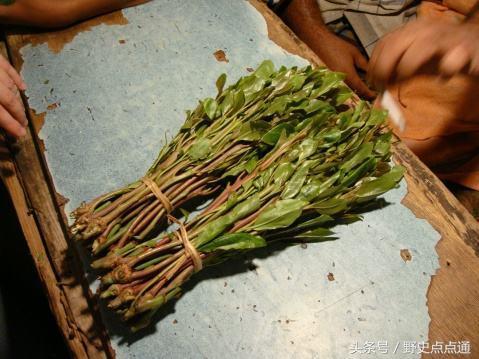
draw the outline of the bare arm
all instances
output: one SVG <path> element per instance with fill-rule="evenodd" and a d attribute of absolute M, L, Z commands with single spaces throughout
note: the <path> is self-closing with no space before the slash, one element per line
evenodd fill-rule
<path fill-rule="evenodd" d="M 366 71 L 368 65 L 366 59 L 355 46 L 337 36 L 330 31 L 323 22 L 317 0 L 292 0 L 282 15 L 283 19 L 288 25 L 298 36 L 302 40 L 321 58 L 330 69 L 346 73 L 347 77 L 346 82 L 361 95 L 368 98 L 373 97 L 374 93 L 368 88 L 358 75 L 357 68 Z"/>
<path fill-rule="evenodd" d="M 47 28 L 61 27 L 70 25 L 78 21 L 119 9 L 136 5 L 150 1 L 148 0 L 0 0 L 0 22 L 4 23 L 15 24 L 28 25 Z"/>

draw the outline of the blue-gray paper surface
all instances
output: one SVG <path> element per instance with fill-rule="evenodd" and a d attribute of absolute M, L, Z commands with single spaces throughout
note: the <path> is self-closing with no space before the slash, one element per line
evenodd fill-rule
<path fill-rule="evenodd" d="M 425 222 L 418 219 L 400 203 L 408 190 L 404 181 L 400 188 L 386 194 L 385 198 L 390 204 L 381 210 L 367 213 L 363 222 L 337 227 L 339 240 L 289 248 L 254 260 L 249 269 L 238 261 L 205 271 L 176 304 L 167 306 L 162 319 L 141 335 L 130 336 L 111 314 L 103 313 L 118 358 L 333 358 L 420 357 L 403 351 L 404 341 L 427 341 L 429 320 L 426 298 L 430 277 L 439 265 L 435 247 L 440 236 Z M 220 73 L 226 72 L 232 81 L 247 73 L 246 68 L 256 66 L 265 59 L 272 59 L 276 65 L 304 65 L 305 60 L 287 53 L 269 40 L 264 19 L 249 3 L 241 0 L 218 0 L 175 1 L 157 0 L 149 4 L 125 10 L 126 25 L 99 26 L 79 34 L 57 54 L 51 52 L 47 45 L 26 46 L 21 50 L 24 60 L 22 73 L 28 85 L 29 104 L 37 113 L 46 112 L 45 123 L 39 137 L 45 141 L 47 160 L 57 191 L 69 199 L 66 211 L 71 211 L 82 202 L 134 180 L 150 166 L 166 136 L 173 136 L 184 120 L 184 111 L 195 107 L 198 99 L 215 94 L 215 80 Z M 388 353 L 357 354 L 353 351 L 367 342 L 384 345 L 387 340 Z M 218 62 L 212 54 L 221 48 L 230 62 Z M 405 262 L 400 255 L 400 249 L 408 249 L 413 260 Z M 59 106 L 47 108 L 53 102 Z"/>

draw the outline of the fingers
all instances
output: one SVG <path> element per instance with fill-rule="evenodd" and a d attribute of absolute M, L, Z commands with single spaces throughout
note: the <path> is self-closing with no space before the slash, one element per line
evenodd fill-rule
<path fill-rule="evenodd" d="M 0 82 L 0 103 L 3 107 L 20 125 L 24 126 L 28 123 L 23 105 L 18 94 L 13 92 L 4 84 Z"/>
<path fill-rule="evenodd" d="M 463 44 L 459 44 L 446 53 L 441 60 L 439 64 L 439 71 L 443 74 L 447 76 L 451 76 L 455 74 L 459 73 L 466 69 L 470 63 L 472 58 L 471 53 L 468 47 Z"/>
<path fill-rule="evenodd" d="M 378 56 L 377 60 L 372 69 L 373 73 L 372 80 L 373 85 L 378 88 L 383 88 L 391 79 L 395 69 L 403 53 L 409 44 L 403 42 L 395 45 L 384 45 L 383 49 L 381 52 L 381 56 Z"/>
<path fill-rule="evenodd" d="M 479 75 L 479 48 L 477 41 L 479 37 L 479 25 L 466 23 L 456 24 L 450 24 L 434 21 L 416 20 L 382 39 L 374 51 L 370 61 L 368 74 L 370 81 L 375 87 L 382 89 L 389 83 L 393 81 L 401 81 L 419 73 L 428 74 L 432 73 L 439 74 L 449 77 L 459 73 L 464 73 L 475 76 Z"/>
<path fill-rule="evenodd" d="M 26 135 L 26 127 L 28 123 L 24 108 L 20 98 L 18 90 L 25 90 L 26 86 L 18 73 L 4 57 L 0 56 L 0 127 L 5 129 L 10 134 L 16 137 L 20 137 Z"/>
<path fill-rule="evenodd" d="M 364 71 L 367 71 L 368 69 L 368 60 L 363 56 L 359 50 L 357 50 L 354 55 L 354 59 L 356 67 Z"/>
<path fill-rule="evenodd" d="M 396 68 L 404 53 L 413 42 L 420 28 L 424 26 L 422 22 L 416 20 L 417 24 L 409 24 L 384 37 L 376 46 L 371 59 L 369 69 L 369 78 L 372 85 L 376 88 L 381 90 L 392 79 Z"/>
<path fill-rule="evenodd" d="M 444 49 L 436 35 L 428 33 L 424 33 L 413 40 L 405 50 L 397 63 L 395 70 L 395 80 L 398 81 L 408 78 L 417 73 L 424 65 L 428 64 L 429 67 L 437 68 L 437 60 L 433 61 L 436 55 L 440 55 Z"/>
<path fill-rule="evenodd" d="M 26 133 L 26 129 L 17 121 L 10 115 L 10 113 L 1 106 L 0 107 L 0 127 L 5 129 L 8 133 L 15 137 L 21 137 L 25 135 Z"/>
<path fill-rule="evenodd" d="M 378 86 L 381 84 L 379 83 L 376 84 L 376 77 L 375 70 L 377 67 L 377 63 L 379 59 L 380 59 L 385 46 L 386 46 L 386 39 L 388 38 L 387 34 L 382 40 L 378 42 L 374 48 L 373 52 L 370 59 L 368 68 L 367 77 L 367 83 L 379 90 L 382 90 L 382 88 Z"/>
<path fill-rule="evenodd" d="M 350 80 L 351 84 L 356 90 L 360 96 L 369 99 L 376 97 L 376 93 L 369 88 L 365 82 L 361 79 L 356 71 L 351 73 Z M 354 63 L 356 67 L 366 72 L 368 69 L 368 63 L 367 59 L 363 56 L 359 50 L 356 50 L 354 56 Z"/>
<path fill-rule="evenodd" d="M 346 80 L 346 83 L 356 91 L 359 96 L 366 99 L 370 99 L 374 98 L 376 94 L 371 90 L 368 87 L 361 79 L 360 77 L 356 75 L 357 76 L 348 76 Z"/>
<path fill-rule="evenodd" d="M 12 93 L 17 94 L 18 94 L 18 88 L 14 81 L 11 78 L 6 72 L 1 69 L 0 70 L 0 84 L 2 84 L 8 88 Z"/>
<path fill-rule="evenodd" d="M 23 91 L 27 88 L 25 83 L 21 77 L 12 65 L 2 56 L 0 56 L 0 69 L 3 69 L 10 77 L 16 85 L 18 89 Z"/>
<path fill-rule="evenodd" d="M 356 91 L 359 96 L 367 99 L 371 99 L 375 97 L 375 93 L 368 88 L 368 87 L 362 80 L 359 76 L 354 68 L 354 66 L 351 67 L 353 68 L 348 71 L 347 72 L 346 83 L 352 88 Z"/>

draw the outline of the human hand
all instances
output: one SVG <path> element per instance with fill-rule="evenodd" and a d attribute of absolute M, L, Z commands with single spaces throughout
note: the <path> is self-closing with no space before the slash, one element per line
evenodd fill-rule
<path fill-rule="evenodd" d="M 26 134 L 26 127 L 28 123 L 23 105 L 18 94 L 19 90 L 25 90 L 26 86 L 21 77 L 9 62 L 2 56 L 0 56 L 0 127 L 6 130 L 10 134 L 18 138 Z"/>
<path fill-rule="evenodd" d="M 402 27 L 383 38 L 376 46 L 370 60 L 368 77 L 372 85 L 379 89 L 384 88 L 388 83 L 401 81 L 420 73 L 434 73 L 448 77 L 459 73 L 463 73 L 479 77 L 479 23 L 460 23 L 450 24 L 438 21 L 424 20 L 417 20 Z"/>
<path fill-rule="evenodd" d="M 368 87 L 360 77 L 357 68 L 367 72 L 368 66 L 368 61 L 355 46 L 350 43 L 331 33 L 326 36 L 320 36 L 314 44 L 310 44 L 311 47 L 331 70 L 346 73 L 347 76 L 345 82 L 361 96 L 371 100 L 376 94 L 368 88 Z"/>

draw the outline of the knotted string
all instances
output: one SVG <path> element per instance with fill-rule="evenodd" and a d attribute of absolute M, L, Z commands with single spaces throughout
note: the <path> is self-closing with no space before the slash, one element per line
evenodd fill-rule
<path fill-rule="evenodd" d="M 166 195 L 162 192 L 157 184 L 151 178 L 145 177 L 141 180 L 157 198 L 162 204 L 165 209 L 167 213 L 171 213 L 173 209 L 172 205 L 170 201 Z"/>
<path fill-rule="evenodd" d="M 180 229 L 174 233 L 182 243 L 186 254 L 192 259 L 195 272 L 200 271 L 203 267 L 202 261 L 199 253 L 189 240 L 187 231 L 183 223 L 178 220 L 172 216 L 168 214 L 168 219 L 172 222 L 177 223 Z"/>

